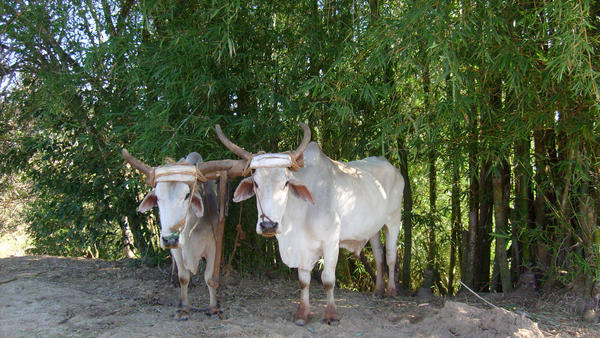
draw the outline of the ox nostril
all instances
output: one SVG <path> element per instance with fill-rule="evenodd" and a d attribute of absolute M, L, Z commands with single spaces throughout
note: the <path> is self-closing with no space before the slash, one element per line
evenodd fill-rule
<path fill-rule="evenodd" d="M 276 229 L 278 225 L 278 223 L 277 222 L 265 221 L 260 223 L 260 226 L 262 230 L 267 230 L 267 231 Z"/>
<path fill-rule="evenodd" d="M 166 237 L 162 236 L 164 237 L 161 237 L 163 243 L 166 248 L 173 248 L 177 247 L 178 243 L 178 238 Z"/>

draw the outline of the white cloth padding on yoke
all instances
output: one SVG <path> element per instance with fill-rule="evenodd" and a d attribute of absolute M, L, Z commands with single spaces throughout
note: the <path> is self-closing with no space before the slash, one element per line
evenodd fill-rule
<path fill-rule="evenodd" d="M 196 180 L 196 167 L 192 165 L 181 165 L 177 164 L 175 165 L 171 165 L 163 166 L 155 168 L 155 183 L 164 182 L 173 182 L 194 183 Z"/>
<path fill-rule="evenodd" d="M 281 167 L 286 168 L 292 166 L 292 160 L 289 154 L 281 153 L 269 153 L 265 154 L 258 155 L 252 158 L 252 161 L 249 167 L 250 169 L 263 168 L 274 168 Z"/>

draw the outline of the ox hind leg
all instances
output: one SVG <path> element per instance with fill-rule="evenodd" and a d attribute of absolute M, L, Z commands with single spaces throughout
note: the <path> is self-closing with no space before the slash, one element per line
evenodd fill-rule
<path fill-rule="evenodd" d="M 386 260 L 388 267 L 388 284 L 387 295 L 393 297 L 397 296 L 396 283 L 396 279 L 395 268 L 397 257 L 397 244 L 398 236 L 400 229 L 400 221 L 401 215 L 399 210 L 397 213 L 392 214 L 388 221 L 388 224 L 384 228 L 386 240 Z"/>
<path fill-rule="evenodd" d="M 210 301 L 208 310 L 207 315 L 211 315 L 215 314 L 219 315 L 222 313 L 219 308 L 217 300 L 217 293 L 218 281 L 214 279 L 214 270 L 216 254 L 216 250 L 210 250 L 211 253 L 207 255 L 206 260 L 206 265 L 204 273 L 204 279 L 209 291 L 209 297 Z"/>
<path fill-rule="evenodd" d="M 324 320 L 328 325 L 337 324 L 339 321 L 334 299 L 334 290 L 336 278 L 335 273 L 339 251 L 339 247 L 337 246 L 325 252 L 323 256 L 324 262 L 324 266 L 321 278 L 327 297 L 327 305 L 325 313 Z"/>
<path fill-rule="evenodd" d="M 189 319 L 190 311 L 190 304 L 188 296 L 188 287 L 191 275 L 190 271 L 184 267 L 182 254 L 180 249 L 171 249 L 171 254 L 175 259 L 177 267 L 179 281 L 180 287 L 180 297 L 179 308 L 175 315 L 175 319 L 179 321 L 183 321 Z"/>
<path fill-rule="evenodd" d="M 383 297 L 385 290 L 384 273 L 385 275 L 385 264 L 383 246 L 380 236 L 379 230 L 374 236 L 369 239 L 372 248 L 377 270 L 376 277 L 376 285 L 374 295 L 378 297 Z"/>
<path fill-rule="evenodd" d="M 309 289 L 311 277 L 310 270 L 307 270 L 298 268 L 298 274 L 301 291 L 300 303 L 294 317 L 295 323 L 299 326 L 303 326 L 306 322 L 308 318 L 309 310 Z"/>

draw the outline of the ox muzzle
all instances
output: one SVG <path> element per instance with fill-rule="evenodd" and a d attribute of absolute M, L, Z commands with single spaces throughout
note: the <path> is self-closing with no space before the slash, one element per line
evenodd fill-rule
<path fill-rule="evenodd" d="M 161 236 L 161 240 L 164 248 L 167 249 L 173 249 L 178 248 L 179 244 L 179 232 L 177 231 L 175 232 L 174 232 L 168 236 Z"/>
<path fill-rule="evenodd" d="M 259 226 L 261 230 L 261 235 L 267 237 L 271 237 L 275 236 L 278 228 L 278 223 L 270 220 L 266 220 L 259 223 Z"/>

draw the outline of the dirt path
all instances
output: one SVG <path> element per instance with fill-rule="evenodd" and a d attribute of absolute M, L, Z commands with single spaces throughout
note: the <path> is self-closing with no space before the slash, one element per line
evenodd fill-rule
<path fill-rule="evenodd" d="M 258 277 L 231 278 L 221 290 L 220 301 L 225 314 L 225 320 L 210 318 L 200 312 L 193 312 L 190 321 L 178 322 L 172 319 L 178 303 L 178 290 L 171 286 L 165 273 L 158 269 L 137 265 L 136 261 L 111 262 L 98 260 L 35 256 L 0 258 L 0 337 L 63 336 L 135 337 L 142 336 L 307 336 L 374 337 L 425 336 L 440 337 L 471 336 L 497 337 L 518 336 L 522 337 L 543 336 L 537 324 L 521 315 L 503 310 L 485 310 L 462 303 L 437 300 L 431 303 L 419 302 L 414 298 L 378 299 L 371 295 L 344 290 L 336 290 L 336 300 L 341 321 L 338 326 L 329 326 L 321 322 L 325 307 L 322 286 L 311 284 L 311 298 L 312 312 L 306 327 L 297 327 L 291 320 L 296 308 L 299 294 L 296 280 L 262 278 Z M 196 276 L 189 296 L 194 306 L 201 308 L 208 305 L 207 289 Z"/>

